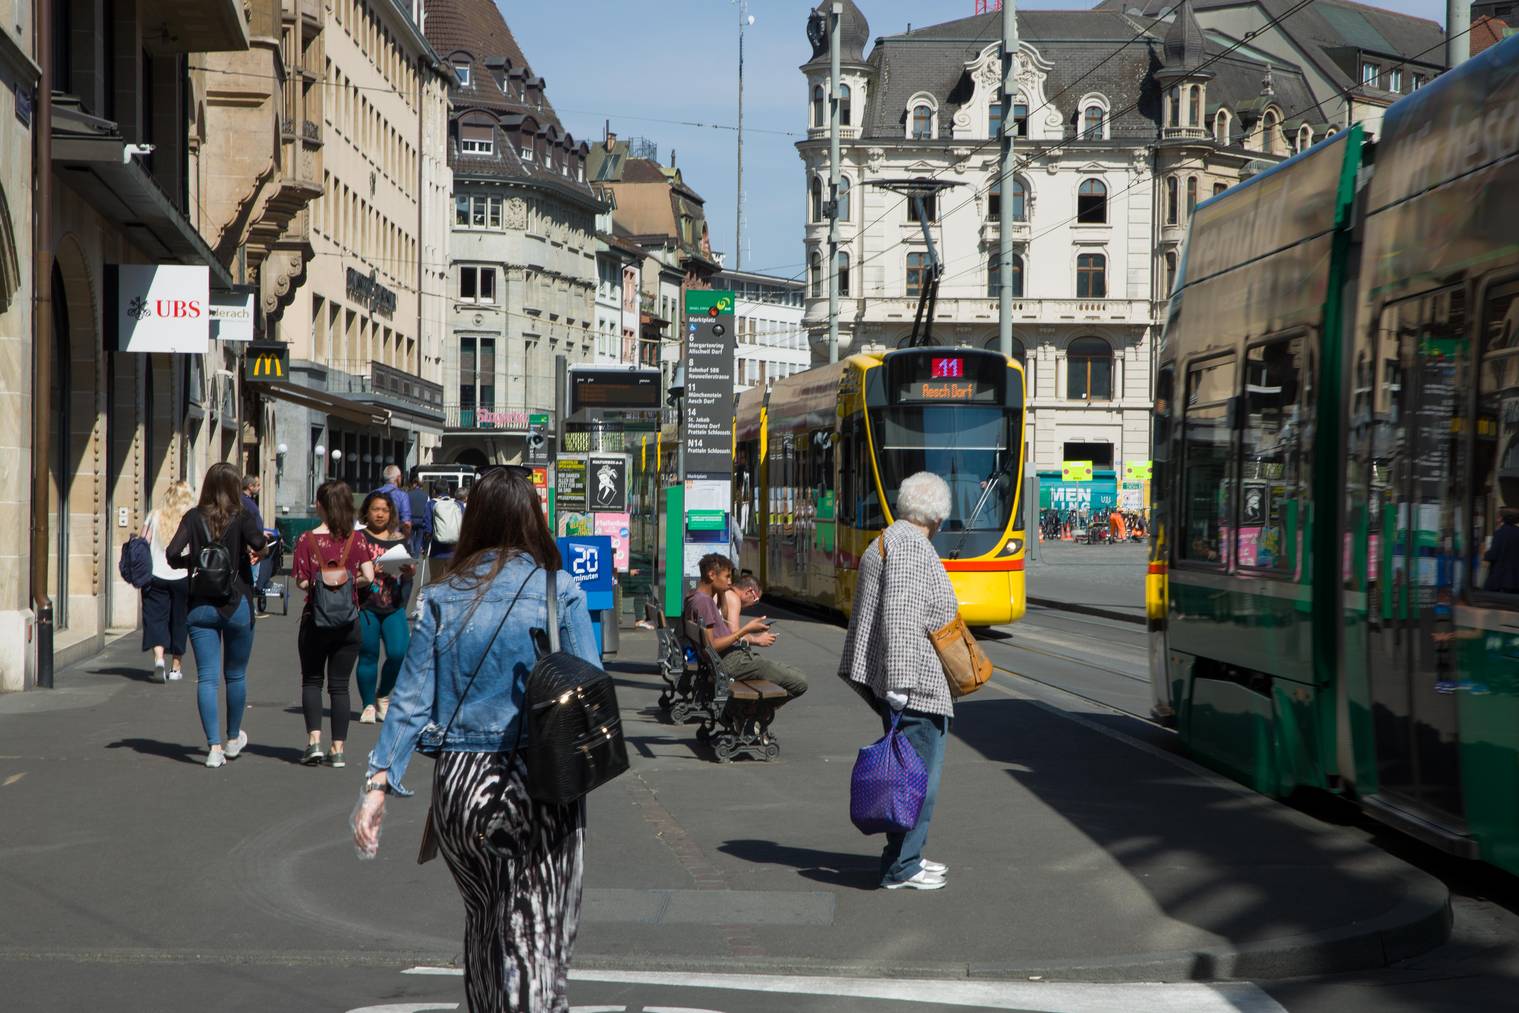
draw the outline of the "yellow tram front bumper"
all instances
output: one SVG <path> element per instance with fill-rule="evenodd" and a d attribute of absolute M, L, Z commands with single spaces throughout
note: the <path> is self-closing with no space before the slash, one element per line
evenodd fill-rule
<path fill-rule="evenodd" d="M 1026 605 L 1023 558 L 993 560 L 944 560 L 959 604 L 960 615 L 969 626 L 989 626 L 1007 624 L 1023 617 Z"/>

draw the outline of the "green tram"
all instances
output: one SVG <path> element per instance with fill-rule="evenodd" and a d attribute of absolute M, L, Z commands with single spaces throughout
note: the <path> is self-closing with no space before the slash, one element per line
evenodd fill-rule
<path fill-rule="evenodd" d="M 1302 788 L 1342 792 L 1381 818 L 1448 850 L 1519 873 L 1519 560 L 1498 527 L 1519 520 L 1519 38 L 1489 50 L 1389 108 L 1376 143 L 1354 127 L 1197 207 L 1159 350 L 1154 435 L 1156 521 L 1147 590 L 1155 714 L 1171 721 L 1194 756 L 1264 793 L 1281 796 Z"/>

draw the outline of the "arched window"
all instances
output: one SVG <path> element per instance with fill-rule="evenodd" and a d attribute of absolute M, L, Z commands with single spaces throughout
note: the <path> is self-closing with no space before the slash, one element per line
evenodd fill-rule
<path fill-rule="evenodd" d="M 1298 151 L 1304 151 L 1313 145 L 1312 130 L 1308 124 L 1303 124 L 1299 129 L 1298 134 Z"/>
<path fill-rule="evenodd" d="M 849 126 L 851 121 L 851 88 L 846 84 L 839 84 L 839 113 L 841 126 Z"/>
<path fill-rule="evenodd" d="M 906 281 L 905 294 L 909 297 L 916 297 L 920 295 L 927 280 L 927 266 L 928 262 L 926 253 L 913 252 L 906 255 Z"/>
<path fill-rule="evenodd" d="M 1105 269 L 1105 256 L 1101 254 L 1080 254 L 1077 259 L 1077 298 L 1106 298 Z"/>
<path fill-rule="evenodd" d="M 838 275 L 839 295 L 846 297 L 850 295 L 850 259 L 848 253 L 840 251 L 838 255 Z"/>
<path fill-rule="evenodd" d="M 810 220 L 814 222 L 820 222 L 824 220 L 823 211 L 823 186 L 821 177 L 815 175 L 810 182 Z"/>
<path fill-rule="evenodd" d="M 840 176 L 837 195 L 838 207 L 837 216 L 842 223 L 850 220 L 850 202 L 849 198 L 850 184 L 848 177 Z"/>
<path fill-rule="evenodd" d="M 1021 177 L 1014 177 L 1012 184 L 1012 200 L 1011 215 L 1014 222 L 1024 223 L 1028 221 L 1027 208 L 1027 185 Z M 995 179 L 989 192 L 988 209 L 989 218 L 996 219 L 1000 217 L 1001 209 L 1001 179 Z"/>
<path fill-rule="evenodd" d="M 1262 130 L 1260 146 L 1260 150 L 1269 153 L 1275 153 L 1275 137 L 1278 127 L 1279 120 L 1274 111 L 1267 111 L 1262 118 Z"/>
<path fill-rule="evenodd" d="M 926 104 L 921 103 L 913 107 L 911 115 L 911 138 L 917 140 L 932 139 L 932 109 Z"/>
<path fill-rule="evenodd" d="M 809 256 L 809 262 L 811 274 L 811 298 L 821 298 L 823 294 L 823 282 L 822 263 L 820 253 L 814 249 Z"/>
<path fill-rule="evenodd" d="M 1187 180 L 1186 190 L 1187 208 L 1187 214 L 1189 222 L 1198 202 L 1198 179 L 1194 176 L 1189 176 Z"/>
<path fill-rule="evenodd" d="M 1221 109 L 1215 114 L 1214 129 L 1214 141 L 1220 145 L 1227 146 L 1229 142 L 1230 118 L 1227 110 Z"/>
<path fill-rule="evenodd" d="M 1201 127 L 1203 122 L 1202 103 L 1203 87 L 1194 85 L 1190 88 L 1189 119 L 1189 126 L 1196 127 Z"/>
<path fill-rule="evenodd" d="M 1099 140 L 1103 139 L 1105 127 L 1105 111 L 1102 106 L 1094 104 L 1086 107 L 1084 114 L 1084 135 L 1085 139 Z"/>
<path fill-rule="evenodd" d="M 1178 181 L 1175 176 L 1169 176 L 1166 181 L 1166 197 L 1165 220 L 1167 225 L 1177 225 L 1179 221 L 1179 210 Z"/>
<path fill-rule="evenodd" d="M 1181 96 L 1179 87 L 1174 86 L 1168 90 L 1168 102 L 1169 106 L 1167 122 L 1170 127 L 1180 127 L 1180 116 Z"/>
<path fill-rule="evenodd" d="M 987 294 L 989 298 L 1000 298 L 1000 256 L 994 253 L 988 261 L 988 271 Z M 1013 298 L 1022 298 L 1024 294 L 1024 267 L 1022 257 L 1016 254 L 1011 257 L 1012 278 L 1011 293 Z"/>
<path fill-rule="evenodd" d="M 1086 179 L 1078 187 L 1077 220 L 1079 224 L 1103 224 L 1107 222 L 1107 188 L 1102 181 L 1095 179 Z"/>
<path fill-rule="evenodd" d="M 814 86 L 812 96 L 812 126 L 817 127 L 822 127 L 828 124 L 824 88 L 820 84 Z"/>
<path fill-rule="evenodd" d="M 1177 259 L 1175 252 L 1167 252 L 1165 255 L 1165 266 L 1166 272 L 1164 281 L 1165 291 L 1168 295 L 1174 289 L 1176 277 Z"/>
<path fill-rule="evenodd" d="M 1067 398 L 1071 400 L 1111 400 L 1113 395 L 1113 355 L 1111 347 L 1102 339 L 1089 337 L 1074 340 L 1068 349 Z"/>

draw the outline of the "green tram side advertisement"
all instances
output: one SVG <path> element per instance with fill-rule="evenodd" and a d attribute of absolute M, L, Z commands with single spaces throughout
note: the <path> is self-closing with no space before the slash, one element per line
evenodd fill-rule
<path fill-rule="evenodd" d="M 1172 721 L 1192 755 L 1264 793 L 1281 796 L 1303 788 L 1341 792 L 1386 821 L 1450 851 L 1519 873 L 1519 43 L 1519 37 L 1494 47 L 1389 108 L 1375 143 L 1356 126 L 1196 207 L 1160 347 L 1155 410 L 1154 538 L 1147 588 L 1155 714 Z"/>

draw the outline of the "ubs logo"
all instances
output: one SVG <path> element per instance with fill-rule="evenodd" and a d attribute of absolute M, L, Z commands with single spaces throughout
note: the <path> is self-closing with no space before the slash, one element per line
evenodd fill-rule
<path fill-rule="evenodd" d="M 199 319 L 203 313 L 199 300 L 158 299 L 150 301 L 145 297 L 137 296 L 128 301 L 127 315 L 137 320 L 143 320 L 155 316 L 162 319 Z"/>

